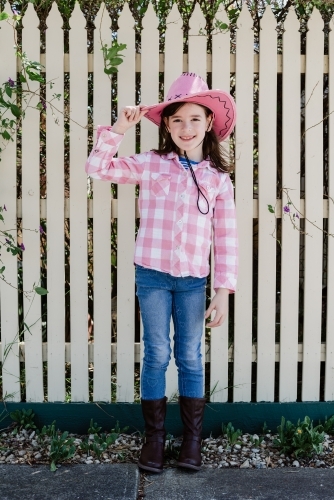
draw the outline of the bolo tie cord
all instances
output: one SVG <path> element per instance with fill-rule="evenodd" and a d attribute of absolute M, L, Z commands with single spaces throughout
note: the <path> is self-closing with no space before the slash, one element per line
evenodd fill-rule
<path fill-rule="evenodd" d="M 196 185 L 198 191 L 197 202 L 197 206 L 199 211 L 204 215 L 208 214 L 209 210 L 209 203 L 206 197 L 202 191 L 199 186 L 194 172 L 188 157 L 186 151 L 184 151 L 184 154 L 189 168 L 194 181 Z M 205 200 L 207 205 L 207 211 L 205 212 L 202 211 L 199 206 L 199 201 L 200 193 Z"/>

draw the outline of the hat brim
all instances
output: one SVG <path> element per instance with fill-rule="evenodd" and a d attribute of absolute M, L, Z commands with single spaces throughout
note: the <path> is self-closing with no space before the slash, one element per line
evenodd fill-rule
<path fill-rule="evenodd" d="M 208 90 L 180 98 L 162 102 L 163 103 L 143 107 L 142 110 L 149 110 L 144 116 L 158 126 L 160 126 L 161 120 L 161 115 L 164 108 L 171 104 L 179 102 L 190 102 L 204 106 L 211 110 L 214 114 L 214 118 L 213 129 L 219 141 L 220 142 L 230 135 L 234 127 L 236 120 L 236 107 L 233 98 L 226 92 L 219 90 Z"/>

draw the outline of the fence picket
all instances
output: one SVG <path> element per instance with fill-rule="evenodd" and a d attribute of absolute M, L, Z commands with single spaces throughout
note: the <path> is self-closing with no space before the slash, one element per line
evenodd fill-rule
<path fill-rule="evenodd" d="M 168 16 L 166 22 L 167 27 L 165 37 L 165 56 L 164 79 L 164 99 L 166 99 L 168 90 L 173 82 L 183 71 L 183 32 L 182 28 L 183 24 L 176 2 Z M 166 396 L 171 400 L 178 391 L 178 376 L 174 356 L 172 356 L 166 374 Z M 174 329 L 173 323 L 171 320 L 171 328 L 170 332 L 172 349 L 174 349 L 174 339 L 173 341 Z"/>
<path fill-rule="evenodd" d="M 1 325 L 2 359 L 2 385 L 3 396 L 8 401 L 18 402 L 21 398 L 20 388 L 19 339 L 18 310 L 18 293 L 17 289 L 18 283 L 18 265 L 17 258 L 2 250 L 1 255 L 1 266 L 5 266 L 5 278 L 7 282 L 0 280 Z M 4 222 L 0 225 L 3 231 L 10 230 L 15 242 L 17 238 L 16 225 L 17 221 L 16 206 L 16 134 L 12 134 L 13 142 L 9 141 L 5 148 L 1 151 L 0 174 L 0 204 L 7 206 L 4 215 Z M 16 79 L 16 58 L 14 50 L 7 50 L 14 44 L 13 31 L 9 24 L 3 22 L 0 31 L 0 52 L 1 58 L 0 72 L 1 82 L 7 81 L 10 76 L 14 82 Z M 6 2 L 3 12 L 12 15 L 10 4 Z M 13 42 L 9 46 L 9 39 Z"/>
<path fill-rule="evenodd" d="M 287 217 L 282 210 L 282 239 L 281 262 L 280 325 L 280 354 L 279 377 L 279 401 L 292 402 L 297 400 L 298 330 L 299 292 L 299 219 L 295 218 L 296 230 L 288 215 Z M 283 115 L 282 120 L 282 187 L 288 190 L 288 194 L 297 210 L 300 210 L 300 73 L 300 24 L 293 7 L 291 7 L 284 23 L 283 44 L 282 106 Z M 282 192 L 282 208 L 288 203 L 287 192 Z"/>
<path fill-rule="evenodd" d="M 235 132 L 235 145 L 236 171 L 235 175 L 237 220 L 239 239 L 239 271 L 238 286 L 235 296 L 234 362 L 234 401 L 250 401 L 251 397 L 252 307 L 252 282 L 253 240 L 253 63 L 254 59 L 253 54 L 254 39 L 252 18 L 245 3 L 237 22 L 238 29 L 236 37 L 236 103 L 238 114 Z"/>
<path fill-rule="evenodd" d="M 330 401 L 334 400 L 334 309 L 332 306 L 334 302 L 334 236 L 328 236 L 327 271 L 327 311 L 326 334 L 326 351 L 325 374 L 325 392 L 324 397 L 325 401 Z M 334 205 L 333 201 L 334 197 L 334 153 L 333 149 L 334 145 L 334 115 L 332 112 L 334 108 L 334 19 L 333 17 L 330 22 L 329 43 L 328 41 L 329 53 L 329 104 L 328 108 L 329 116 L 328 120 L 329 126 L 329 136 L 328 140 L 329 156 L 329 171 L 328 194 L 329 205 L 328 224 L 328 234 L 334 235 Z"/>
<path fill-rule="evenodd" d="M 227 402 L 228 394 L 227 388 L 228 384 L 228 330 L 229 318 L 227 317 L 223 325 L 211 331 L 210 342 L 210 400 L 213 402 Z M 212 88 L 215 89 L 219 88 L 230 92 L 230 31 L 225 32 L 216 31 L 212 37 Z M 228 25 L 229 21 L 226 11 L 220 7 L 216 14 L 215 19 L 220 22 Z M 211 254 L 211 285 L 213 286 L 214 265 L 213 252 Z M 229 138 L 223 143 L 226 150 L 229 151 Z M 211 298 L 215 293 L 212 287 L 211 292 Z"/>
<path fill-rule="evenodd" d="M 65 401 L 65 304 L 64 285 L 65 281 L 64 264 L 64 120 L 63 116 L 64 108 L 64 83 L 63 60 L 64 55 L 63 34 L 63 21 L 57 7 L 54 2 L 47 20 L 46 41 L 46 81 L 53 80 L 53 87 L 46 86 L 46 100 L 51 102 L 53 94 L 61 94 L 60 100 L 55 102 L 59 112 L 56 111 L 57 123 L 49 110 L 46 116 L 46 167 L 47 189 L 47 266 L 48 270 L 47 281 L 48 293 L 47 306 L 48 372 L 48 401 Z"/>
<path fill-rule="evenodd" d="M 275 215 L 269 212 L 268 205 L 273 205 L 276 198 L 276 135 L 277 63 L 277 43 L 276 20 L 270 6 L 267 6 L 261 21 L 260 40 L 259 81 L 259 132 L 258 141 L 259 161 L 258 165 L 259 187 L 258 200 L 259 198 L 258 219 L 259 224 L 258 235 L 258 297 L 257 352 L 257 401 L 274 401 L 275 369 L 275 338 L 276 316 L 276 241 L 272 235 L 276 225 Z"/>
<path fill-rule="evenodd" d="M 32 108 L 39 103 L 38 94 L 30 99 L 30 107 L 26 111 L 26 116 L 22 123 L 22 215 L 23 241 L 26 249 L 23 255 L 23 290 L 33 290 L 34 285 L 39 285 L 40 273 L 40 234 L 39 230 L 40 222 L 40 182 L 39 161 L 40 149 L 39 138 L 40 116 L 38 111 Z M 26 401 L 44 401 L 43 378 L 42 348 L 41 309 L 41 299 L 39 294 L 29 295 L 24 297 L 24 314 L 25 322 L 29 328 L 24 334 L 25 346 L 25 363 Z M 40 32 L 38 28 L 39 20 L 32 4 L 29 4 L 23 20 L 22 47 L 32 60 L 38 60 L 40 51 Z M 39 93 L 39 82 L 29 82 L 30 91 Z"/>
<path fill-rule="evenodd" d="M 164 77 L 164 98 L 166 98 L 168 90 L 175 79 L 183 72 L 183 22 L 176 3 L 173 6 L 167 17 L 166 21 L 165 44 L 165 54 Z"/>
<path fill-rule="evenodd" d="M 131 185 L 118 185 L 118 230 L 117 272 L 118 286 L 117 300 L 118 304 L 117 313 L 117 400 L 123 402 L 132 402 L 134 398 L 134 313 L 135 306 L 134 293 L 134 269 L 133 262 L 135 235 L 135 187 Z M 127 48 L 124 52 L 124 62 L 119 66 L 118 77 L 118 111 L 122 106 L 135 104 L 135 44 L 134 19 L 126 2 L 119 18 L 118 43 L 127 43 Z M 119 149 L 119 156 L 131 155 L 135 153 L 135 129 L 133 126 L 126 134 Z"/>
<path fill-rule="evenodd" d="M 94 216 L 93 231 L 93 254 L 94 288 L 94 364 L 93 401 L 111 401 L 111 351 L 110 347 L 111 339 L 111 295 L 110 291 L 111 283 L 110 250 L 111 226 L 111 194 L 110 183 L 96 180 L 93 183 L 93 212 Z M 94 129 L 100 124 L 110 124 L 111 114 L 111 95 L 110 90 L 111 84 L 108 76 L 104 72 L 104 61 L 100 43 L 110 45 L 111 40 L 110 18 L 103 2 L 95 20 L 94 43 L 94 81 L 93 92 L 94 114 Z"/>
<path fill-rule="evenodd" d="M 305 229 L 305 234 L 304 308 L 303 341 L 303 370 L 302 401 L 319 400 L 320 394 L 321 317 L 322 309 L 322 260 L 323 196 L 323 91 L 323 61 L 322 57 L 324 46 L 323 20 L 319 11 L 314 8 L 308 24 L 306 56 L 305 95 Z"/>
<path fill-rule="evenodd" d="M 76 4 L 70 20 L 71 28 L 69 34 L 70 58 L 70 146 L 71 150 L 70 159 L 70 212 L 71 216 L 70 231 L 71 236 L 70 251 L 71 255 L 70 274 L 71 291 L 70 295 L 71 329 L 71 401 L 89 401 L 88 384 L 88 349 L 87 340 L 88 336 L 87 315 L 88 296 L 87 287 L 87 177 L 83 167 L 87 158 L 86 146 L 87 142 L 87 93 L 88 89 L 87 80 L 88 69 L 87 64 L 87 36 L 85 19 L 78 3 Z"/>
<path fill-rule="evenodd" d="M 159 75 L 159 33 L 158 29 L 159 21 L 154 11 L 151 1 L 143 19 L 143 27 L 141 41 L 141 50 L 142 54 L 141 63 L 141 100 L 143 104 L 148 105 L 159 102 L 159 80 L 156 75 Z M 158 147 L 158 127 L 147 119 L 143 119 L 140 124 L 141 132 L 141 151 L 144 152 Z"/>
<path fill-rule="evenodd" d="M 206 82 L 207 78 L 207 67 L 206 54 L 207 40 L 205 27 L 206 25 L 206 20 L 197 1 L 195 7 L 189 22 L 189 28 L 188 51 L 189 64 L 188 71 L 193 72 L 201 76 Z"/>

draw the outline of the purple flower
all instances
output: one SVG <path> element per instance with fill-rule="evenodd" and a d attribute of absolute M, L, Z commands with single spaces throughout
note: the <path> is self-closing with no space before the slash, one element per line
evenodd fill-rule
<path fill-rule="evenodd" d="M 3 210 L 6 211 L 7 211 L 6 205 L 4 203 Z"/>
<path fill-rule="evenodd" d="M 18 243 L 18 247 L 23 251 L 25 250 L 25 247 L 23 243 L 19 244 Z"/>
<path fill-rule="evenodd" d="M 40 103 L 45 111 L 47 108 L 47 106 L 45 100 L 42 98 L 40 102 Z"/>
<path fill-rule="evenodd" d="M 300 217 L 298 213 L 295 214 L 296 218 L 298 218 L 299 220 Z"/>
<path fill-rule="evenodd" d="M 290 213 L 290 209 L 288 205 L 285 205 L 283 210 L 284 210 L 285 213 Z"/>
<path fill-rule="evenodd" d="M 9 76 L 8 83 L 10 87 L 14 87 L 15 85 L 15 83 Z"/>
<path fill-rule="evenodd" d="M 40 234 L 45 234 L 45 232 L 42 226 L 40 224 L 39 229 Z"/>
<path fill-rule="evenodd" d="M 6 243 L 10 245 L 11 243 L 11 241 L 9 239 L 5 238 Z"/>

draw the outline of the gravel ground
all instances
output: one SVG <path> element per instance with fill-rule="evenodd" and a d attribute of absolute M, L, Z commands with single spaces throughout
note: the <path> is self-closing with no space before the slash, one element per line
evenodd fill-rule
<path fill-rule="evenodd" d="M 270 433 L 260 437 L 255 434 L 244 434 L 239 439 L 239 443 L 230 447 L 227 438 L 222 436 L 216 439 L 210 438 L 203 440 L 202 449 L 202 462 L 204 467 L 211 468 L 223 468 L 228 467 L 239 468 L 253 468 L 260 469 L 264 468 L 291 467 L 334 468 L 334 436 L 325 435 L 323 446 L 323 452 L 308 458 L 304 458 L 284 455 L 273 446 L 273 439 L 278 436 Z M 41 437 L 34 431 L 18 430 L 11 428 L 0 431 L 0 464 L 50 464 L 49 452 L 51 439 L 46 436 Z M 80 447 L 85 440 L 94 441 L 94 436 L 69 434 L 68 437 L 74 437 L 75 455 L 64 463 L 94 464 L 103 463 L 119 463 L 126 462 L 137 463 L 143 438 L 137 433 L 130 435 L 120 433 L 114 444 L 110 445 L 99 457 L 92 451 L 88 453 Z M 181 444 L 181 439 L 170 438 L 166 443 L 166 454 L 165 467 L 175 467 L 178 451 Z"/>

